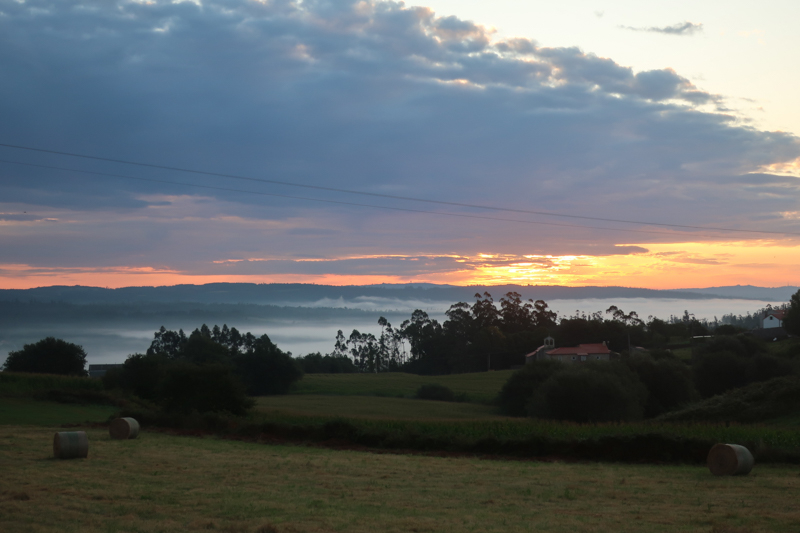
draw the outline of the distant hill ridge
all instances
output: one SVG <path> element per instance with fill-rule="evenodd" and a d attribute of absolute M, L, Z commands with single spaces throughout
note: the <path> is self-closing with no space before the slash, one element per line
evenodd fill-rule
<path fill-rule="evenodd" d="M 672 290 L 660 290 L 624 287 L 604 287 L 526 286 L 516 285 L 470 286 L 439 285 L 422 283 L 367 285 L 363 286 L 340 286 L 305 284 L 212 283 L 203 285 L 184 285 L 153 287 L 128 287 L 115 289 L 81 286 L 55 286 L 30 289 L 0 289 L 0 301 L 54 301 L 78 304 L 100 303 L 161 302 L 236 303 L 280 305 L 300 305 L 332 301 L 357 302 L 364 299 L 399 299 L 442 302 L 473 301 L 475 293 L 489 292 L 497 300 L 508 291 L 518 292 L 525 298 L 549 300 L 570 299 L 644 298 L 657 299 L 693 299 L 732 298 L 781 302 L 787 302 L 799 288 L 790 286 L 773 288 L 758 287 L 749 285 Z"/>

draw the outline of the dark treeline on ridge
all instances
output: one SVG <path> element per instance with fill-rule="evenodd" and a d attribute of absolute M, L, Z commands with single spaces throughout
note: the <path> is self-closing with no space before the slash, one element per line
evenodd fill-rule
<path fill-rule="evenodd" d="M 254 319 L 315 321 L 327 319 L 334 315 L 338 318 L 361 320 L 374 317 L 374 313 L 359 309 L 242 304 L 182 302 L 159 303 L 155 305 L 151 302 L 113 303 L 91 303 L 81 304 L 58 301 L 51 302 L 37 301 L 5 301 L 0 304 L 0 320 L 5 325 L 26 324 L 45 320 L 63 323 L 80 323 L 114 322 L 129 323 L 174 320 L 184 320 L 195 323 L 210 322 L 233 322 Z"/>
<path fill-rule="evenodd" d="M 116 304 L 142 302 L 248 303 L 252 304 L 299 305 L 326 300 L 342 300 L 347 302 L 362 298 L 379 298 L 447 302 L 469 300 L 475 292 L 492 292 L 496 294 L 515 292 L 526 298 L 552 300 L 558 299 L 617 298 L 675 298 L 686 299 L 737 298 L 785 301 L 796 291 L 796 287 L 767 288 L 743 286 L 677 290 L 658 290 L 623 287 L 581 287 L 504 285 L 487 287 L 422 284 L 377 285 L 367 286 L 338 286 L 307 284 L 276 284 L 215 283 L 203 285 L 184 285 L 153 287 L 127 287 L 115 289 L 78 286 L 58 286 L 29 289 L 0 289 L 0 301 L 20 301 L 63 302 L 81 304 Z"/>

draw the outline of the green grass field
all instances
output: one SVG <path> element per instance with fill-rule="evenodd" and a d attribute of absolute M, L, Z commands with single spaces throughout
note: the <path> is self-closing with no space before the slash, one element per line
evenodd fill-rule
<path fill-rule="evenodd" d="M 364 453 L 295 446 L 280 446 L 143 432 L 136 441 L 111 441 L 106 431 L 89 428 L 90 458 L 62 461 L 52 459 L 52 427 L 0 426 L 0 520 L 4 532 L 42 531 L 47 532 L 138 532 L 211 530 L 262 533 L 333 532 L 380 532 L 667 531 L 746 532 L 793 531 L 800 521 L 796 497 L 800 468 L 759 466 L 747 477 L 715 478 L 704 467 L 485 461 L 475 459 Z"/>
<path fill-rule="evenodd" d="M 261 397 L 257 399 L 256 409 L 260 412 L 268 415 L 275 412 L 291 416 L 308 417 L 320 417 L 413 420 L 467 420 L 500 418 L 496 413 L 496 409 L 490 406 L 471 403 L 457 403 L 388 397 L 338 396 L 304 394 L 298 395 Z"/>
<path fill-rule="evenodd" d="M 360 374 L 306 374 L 297 385 L 293 394 L 337 395 L 355 395 L 412 398 L 422 384 L 439 384 L 449 387 L 455 394 L 466 394 L 469 402 L 491 403 L 514 371 L 498 371 L 440 376 L 424 376 L 402 373 Z"/>
<path fill-rule="evenodd" d="M 0 397 L 0 425 L 21 425 L 54 426 L 65 424 L 79 424 L 87 422 L 101 422 L 106 420 L 119 409 L 118 408 L 107 406 L 68 404 L 38 401 L 26 398 L 6 398 Z"/>
<path fill-rule="evenodd" d="M 101 379 L 50 374 L 0 372 L 0 396 L 25 396 L 43 390 L 51 389 L 85 391 L 103 391 L 103 385 Z"/>

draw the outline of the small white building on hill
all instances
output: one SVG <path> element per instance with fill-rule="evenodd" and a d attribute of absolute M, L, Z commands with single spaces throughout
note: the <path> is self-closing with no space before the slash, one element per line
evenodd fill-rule
<path fill-rule="evenodd" d="M 766 311 L 762 320 L 762 328 L 766 329 L 771 328 L 777 328 L 782 327 L 783 320 L 785 316 L 786 311 L 781 309 L 774 309 Z"/>

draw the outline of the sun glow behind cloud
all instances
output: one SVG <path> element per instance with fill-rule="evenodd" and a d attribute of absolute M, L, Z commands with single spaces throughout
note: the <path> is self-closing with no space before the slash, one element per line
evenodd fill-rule
<path fill-rule="evenodd" d="M 644 251 L 628 254 L 595 256 L 585 255 L 522 255 L 480 253 L 470 257 L 453 254 L 411 256 L 397 255 L 307 259 L 256 258 L 216 260 L 215 264 L 231 271 L 209 274 L 150 267 L 62 268 L 34 268 L 29 265 L 0 265 L 0 284 L 6 288 L 28 288 L 47 285 L 86 285 L 110 287 L 215 283 L 220 282 L 281 283 L 310 283 L 336 285 L 424 282 L 460 285 L 498 285 L 503 284 L 585 286 L 633 286 L 660 289 L 746 284 L 765 286 L 800 285 L 800 275 L 794 265 L 800 253 L 800 246 L 767 241 L 753 242 L 648 244 Z M 337 265 L 355 262 L 363 266 L 361 274 L 348 272 Z M 315 271 L 297 273 L 298 265 L 314 263 Z M 372 272 L 379 263 L 379 270 L 394 269 L 397 273 L 376 274 Z M 263 272 L 258 272 L 258 265 L 265 265 Z"/>

